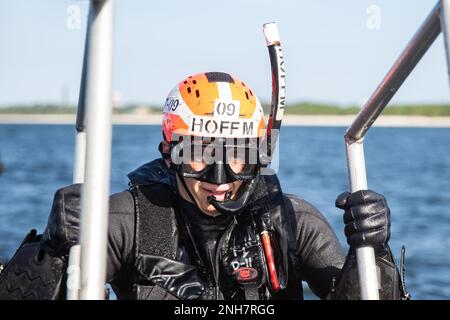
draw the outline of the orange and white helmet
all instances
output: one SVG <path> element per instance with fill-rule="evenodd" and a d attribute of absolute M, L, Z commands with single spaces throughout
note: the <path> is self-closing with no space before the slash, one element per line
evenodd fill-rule
<path fill-rule="evenodd" d="M 163 113 L 163 131 L 164 137 L 168 142 L 172 141 L 173 134 L 206 137 L 233 138 L 260 138 L 264 135 L 265 123 L 263 110 L 260 102 L 252 90 L 243 82 L 230 74 L 219 72 L 207 72 L 189 76 L 178 84 L 169 94 L 165 102 Z"/>

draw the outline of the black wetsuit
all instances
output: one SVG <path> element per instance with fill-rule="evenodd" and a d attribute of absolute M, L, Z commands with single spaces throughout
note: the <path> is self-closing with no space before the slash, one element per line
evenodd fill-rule
<path fill-rule="evenodd" d="M 331 227 L 319 211 L 306 201 L 295 196 L 289 195 L 284 195 L 284 200 L 288 213 L 292 234 L 289 240 L 289 257 L 290 273 L 295 277 L 290 277 L 291 281 L 295 279 L 297 286 L 301 287 L 301 281 L 306 281 L 314 293 L 321 298 L 325 298 L 329 292 L 333 277 L 338 277 L 345 261 L 345 255 L 339 242 Z M 130 282 L 130 272 L 134 267 L 134 244 L 135 208 L 132 194 L 128 191 L 123 192 L 112 195 L 110 199 L 110 206 L 107 277 L 119 298 L 125 298 L 130 297 L 133 283 Z M 192 225 L 194 237 L 203 257 L 211 269 L 214 265 L 213 259 L 218 239 L 230 222 L 233 217 L 224 215 L 214 218 L 208 216 L 199 211 L 196 206 L 184 200 L 180 200 L 180 207 Z M 147 171 L 140 178 L 159 180 L 161 183 L 161 176 L 167 173 L 163 163 L 158 162 L 139 170 Z M 290 298 L 302 298 L 301 289 L 295 294 L 300 296 Z M 136 179 L 136 173 L 129 175 L 131 179 Z M 162 183 L 170 183 L 163 179 Z"/>
<path fill-rule="evenodd" d="M 107 253 L 107 279 L 119 299 L 199 298 L 204 299 L 245 299 L 256 296 L 247 292 L 247 286 L 234 279 L 235 271 L 246 263 L 251 252 L 254 265 L 262 279 L 257 290 L 260 298 L 303 299 L 302 281 L 306 281 L 313 292 L 320 298 L 359 299 L 358 278 L 354 250 L 350 250 L 346 257 L 332 228 L 319 211 L 306 201 L 296 196 L 283 194 L 276 176 L 264 179 L 266 187 L 272 191 L 266 194 L 260 192 L 263 188 L 256 189 L 254 202 L 249 205 L 249 213 L 236 217 L 223 215 L 212 218 L 204 214 L 194 205 L 184 200 L 178 195 L 175 176 L 162 159 L 158 159 L 142 166 L 128 175 L 132 188 L 110 196 L 110 208 Z M 80 185 L 73 185 L 57 191 L 47 227 L 43 235 L 29 234 L 15 256 L 0 275 L 0 299 L 25 299 L 21 292 L 32 293 L 34 298 L 54 299 L 64 296 L 65 283 L 63 276 L 67 263 L 68 248 L 77 241 L 79 233 L 80 199 Z M 268 199 L 270 216 L 282 256 L 277 265 L 286 267 L 287 273 L 284 289 L 277 293 L 271 292 L 261 246 L 253 214 L 250 207 L 257 208 L 264 199 Z M 380 299 L 399 299 L 405 296 L 405 290 L 388 246 L 376 251 L 376 261 L 380 277 Z M 150 240 L 143 243 L 152 244 L 152 235 L 167 227 L 167 222 L 152 227 L 155 232 L 139 233 L 141 225 L 146 227 L 163 215 L 169 215 L 175 212 L 172 234 L 167 237 L 159 237 L 161 243 L 176 244 L 175 253 L 170 257 L 156 253 L 145 256 L 140 251 L 142 239 Z M 172 272 L 171 279 L 177 280 L 178 289 L 187 286 L 193 288 L 194 294 L 173 291 L 175 285 L 158 283 L 161 279 L 152 278 L 154 269 Z M 150 202 L 170 194 L 170 206 L 142 206 L 145 186 L 157 189 L 149 189 Z M 142 288 L 159 291 L 158 295 L 138 295 L 142 281 L 146 281 Z M 42 249 L 47 252 L 48 258 L 39 263 L 29 255 L 42 256 Z M 141 211 L 152 218 L 141 224 L 138 220 Z M 42 276 L 50 284 L 45 287 L 40 286 Z M 25 276 L 18 281 L 17 272 L 20 268 Z M 203 282 L 199 290 L 190 285 L 198 283 Z M 189 237 L 183 236 L 185 229 L 190 231 Z M 145 235 L 138 240 L 136 234 Z M 183 224 L 179 219 L 184 219 L 188 224 Z"/>

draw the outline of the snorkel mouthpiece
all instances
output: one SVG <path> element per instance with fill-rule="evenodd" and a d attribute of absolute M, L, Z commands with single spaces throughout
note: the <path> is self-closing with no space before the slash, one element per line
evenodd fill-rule
<path fill-rule="evenodd" d="M 217 201 L 215 196 L 211 195 L 212 196 L 207 196 L 208 203 L 212 204 L 212 200 L 213 201 L 219 202 Z M 227 192 L 225 198 L 224 202 L 225 201 L 227 201 L 231 199 L 232 192 L 231 194 L 231 192 Z"/>
<path fill-rule="evenodd" d="M 207 199 L 210 204 L 214 206 L 215 209 L 224 214 L 238 215 L 244 211 L 247 206 L 250 199 L 254 191 L 259 180 L 259 174 L 253 179 L 247 183 L 239 193 L 236 198 L 236 200 L 231 199 L 231 193 L 228 193 L 225 201 L 217 201 L 214 196 L 208 196 Z"/>

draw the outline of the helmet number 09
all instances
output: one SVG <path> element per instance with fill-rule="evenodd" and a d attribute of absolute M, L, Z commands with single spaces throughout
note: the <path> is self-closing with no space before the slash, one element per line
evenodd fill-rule
<path fill-rule="evenodd" d="M 214 116 L 216 117 L 235 118 L 239 118 L 240 105 L 240 101 L 234 100 L 230 100 L 216 99 L 215 103 Z"/>

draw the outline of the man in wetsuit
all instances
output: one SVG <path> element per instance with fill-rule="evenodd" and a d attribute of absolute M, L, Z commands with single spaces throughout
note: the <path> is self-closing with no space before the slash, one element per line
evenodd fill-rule
<path fill-rule="evenodd" d="M 276 175 L 260 162 L 261 145 L 265 124 L 262 107 L 255 94 L 245 83 L 227 73 L 209 72 L 191 76 L 180 82 L 170 93 L 165 103 L 163 114 L 163 138 L 159 147 L 162 157 L 144 165 L 129 174 L 129 190 L 110 196 L 107 278 L 119 299 L 303 299 L 302 281 L 306 281 L 314 293 L 322 299 L 359 299 L 359 288 L 354 249 L 367 245 L 374 246 L 379 277 L 380 299 L 403 299 L 408 296 L 388 245 L 390 234 L 390 212 L 384 196 L 369 190 L 340 194 L 335 205 L 344 210 L 345 234 L 351 250 L 345 255 L 335 234 L 322 214 L 308 202 L 296 196 L 284 194 Z M 0 298 L 39 298 L 51 299 L 64 298 L 68 250 L 79 238 L 80 196 L 82 185 L 71 185 L 57 191 L 47 227 L 43 234 L 30 233 L 0 276 Z"/>

